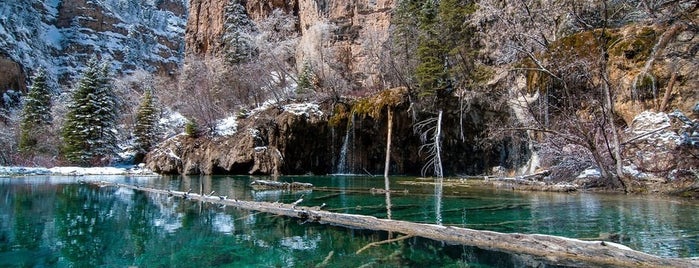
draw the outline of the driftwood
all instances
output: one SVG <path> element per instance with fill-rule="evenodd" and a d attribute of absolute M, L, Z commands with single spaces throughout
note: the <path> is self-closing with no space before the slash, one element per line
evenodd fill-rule
<path fill-rule="evenodd" d="M 293 183 L 264 180 L 255 180 L 250 184 L 254 189 L 259 190 L 281 189 L 286 190 L 312 189 L 314 187 L 313 184 L 309 183 L 291 182 Z"/>
<path fill-rule="evenodd" d="M 279 203 L 259 202 L 228 199 L 222 196 L 212 196 L 193 193 L 147 188 L 130 185 L 101 182 L 100 186 L 115 186 L 153 193 L 185 198 L 186 199 L 225 205 L 247 210 L 262 212 L 302 219 L 308 222 L 316 222 L 354 228 L 401 233 L 408 236 L 417 236 L 452 244 L 474 246 L 484 249 L 519 254 L 530 255 L 535 259 L 548 264 L 570 266 L 641 267 L 699 267 L 699 260 L 672 258 L 664 258 L 633 250 L 625 246 L 611 242 L 595 241 L 585 241 L 548 235 L 511 233 L 502 233 L 455 227 L 376 218 L 371 216 L 337 213 Z"/>

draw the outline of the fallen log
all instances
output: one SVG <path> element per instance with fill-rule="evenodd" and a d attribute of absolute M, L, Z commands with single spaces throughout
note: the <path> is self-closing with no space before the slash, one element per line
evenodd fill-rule
<path fill-rule="evenodd" d="M 141 191 L 230 206 L 242 209 L 268 213 L 302 219 L 308 222 L 317 222 L 323 224 L 329 224 L 353 228 L 401 233 L 407 236 L 418 236 L 451 244 L 473 246 L 489 250 L 528 255 L 539 261 L 552 265 L 574 266 L 635 267 L 699 267 L 699 260 L 675 258 L 665 258 L 633 250 L 625 246 L 611 242 L 597 241 L 587 241 L 548 235 L 512 233 L 503 233 L 432 224 L 417 223 L 397 220 L 381 219 L 371 216 L 337 213 L 280 203 L 260 202 L 229 199 L 223 196 L 202 195 L 195 193 L 147 188 L 123 184 L 104 182 L 98 182 L 99 186 L 116 186 Z"/>
<path fill-rule="evenodd" d="M 250 184 L 254 189 L 259 190 L 281 189 L 286 190 L 312 189 L 314 187 L 313 184 L 309 183 L 291 182 L 293 183 L 264 180 L 255 180 Z"/>

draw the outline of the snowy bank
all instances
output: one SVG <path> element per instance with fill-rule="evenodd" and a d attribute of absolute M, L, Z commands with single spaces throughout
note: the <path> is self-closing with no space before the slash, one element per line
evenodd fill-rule
<path fill-rule="evenodd" d="M 105 167 L 55 167 L 51 168 L 33 167 L 4 167 L 0 166 L 0 177 L 19 176 L 50 175 L 76 176 L 91 175 L 156 175 L 155 173 L 140 166 Z"/>

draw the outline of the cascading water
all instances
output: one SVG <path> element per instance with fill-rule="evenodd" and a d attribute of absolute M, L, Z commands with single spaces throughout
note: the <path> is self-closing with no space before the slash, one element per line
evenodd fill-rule
<path fill-rule="evenodd" d="M 340 152 L 339 160 L 337 164 L 336 170 L 336 174 L 352 174 L 353 170 L 352 169 L 353 163 L 348 157 L 350 149 L 353 145 L 354 137 L 354 132 L 355 118 L 353 113 L 350 121 L 348 124 L 345 136 L 344 137 L 342 146 Z"/>

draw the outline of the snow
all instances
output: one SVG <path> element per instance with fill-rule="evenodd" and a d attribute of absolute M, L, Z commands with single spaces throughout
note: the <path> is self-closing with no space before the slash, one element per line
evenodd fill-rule
<path fill-rule="evenodd" d="M 165 138 L 169 138 L 181 133 L 187 120 L 183 115 L 178 112 L 170 111 L 166 111 L 164 115 L 159 119 L 158 124 L 159 130 L 160 128 L 165 136 Z"/>
<path fill-rule="evenodd" d="M 601 173 L 600 172 L 597 168 L 591 167 L 581 172 L 577 177 L 578 178 L 597 178 L 601 177 Z"/>
<path fill-rule="evenodd" d="M 670 117 L 665 113 L 661 112 L 657 113 L 650 111 L 644 111 L 635 117 L 632 123 L 630 131 L 631 136 L 640 137 L 651 144 L 673 144 L 678 145 L 682 144 L 682 137 L 670 129 L 671 125 Z"/>
<path fill-rule="evenodd" d="M 318 104 L 312 103 L 295 103 L 293 104 L 288 104 L 284 106 L 283 107 L 283 111 L 291 113 L 297 115 L 302 115 L 308 117 L 312 115 L 318 116 L 322 116 L 323 112 L 320 110 L 320 106 Z"/>
<path fill-rule="evenodd" d="M 43 175 L 57 175 L 72 176 L 95 175 L 156 175 L 151 171 L 147 169 L 142 166 L 107 167 L 55 167 L 51 168 L 35 167 L 8 167 L 0 166 L 0 177 L 26 176 Z"/>
<path fill-rule="evenodd" d="M 229 117 L 222 119 L 217 122 L 216 130 L 216 134 L 220 136 L 227 136 L 235 134 L 237 131 L 237 117 L 235 116 L 229 116 Z"/>
<path fill-rule="evenodd" d="M 180 63 L 183 57 L 184 37 L 186 25 L 186 14 L 174 14 L 173 12 L 159 9 L 158 5 L 146 3 L 142 1 L 112 0 L 92 1 L 107 17 L 112 18 L 118 22 L 110 26 L 104 32 L 91 30 L 89 21 L 97 21 L 86 13 L 75 16 L 70 27 L 61 28 L 57 26 L 61 0 L 45 0 L 37 4 L 37 1 L 13 1 L 9 4 L 0 5 L 0 47 L 9 53 L 9 57 L 29 70 L 35 70 L 40 66 L 47 68 L 50 84 L 56 84 L 59 77 L 66 75 L 74 79 L 84 67 L 85 63 L 93 54 L 80 51 L 91 51 L 102 55 L 102 59 L 113 60 L 113 70 L 117 72 L 124 71 L 121 67 L 136 68 L 155 71 L 154 62 Z M 126 36 L 129 26 L 137 29 L 137 36 Z M 175 2 L 188 8 L 188 0 L 176 0 Z M 163 45 L 171 43 L 178 44 L 171 49 Z M 65 48 L 79 51 L 74 53 L 66 53 Z M 125 51 L 130 51 L 132 55 L 123 56 Z M 76 45 L 85 47 L 75 49 Z"/>

